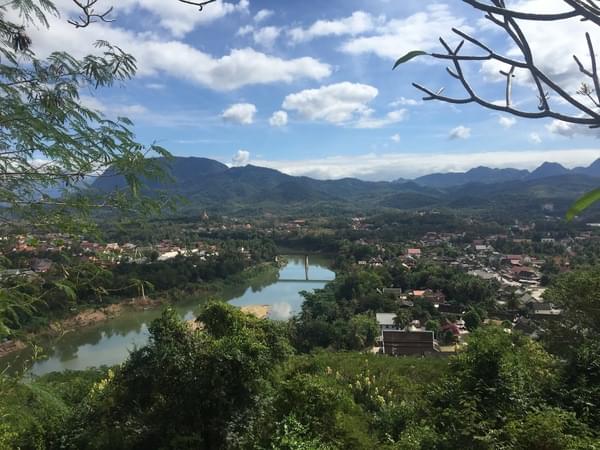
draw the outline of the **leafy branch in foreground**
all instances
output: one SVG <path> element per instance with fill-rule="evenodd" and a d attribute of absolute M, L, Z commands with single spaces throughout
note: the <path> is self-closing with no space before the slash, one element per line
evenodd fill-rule
<path fill-rule="evenodd" d="M 600 26 L 600 5 L 595 0 L 563 0 L 567 8 L 564 12 L 548 14 L 517 11 L 507 7 L 505 0 L 492 0 L 490 4 L 475 0 L 463 0 L 463 2 L 484 13 L 484 17 L 501 31 L 515 47 L 519 56 L 513 56 L 512 52 L 506 54 L 495 50 L 481 40 L 456 28 L 451 29 L 460 40 L 456 46 L 452 46 L 443 38 L 439 39 L 446 53 L 430 53 L 415 49 L 402 57 L 394 64 L 394 69 L 403 64 L 419 56 L 429 56 L 437 60 L 448 61 L 450 65 L 446 70 L 450 77 L 456 80 L 466 93 L 462 98 L 444 95 L 444 89 L 435 91 L 418 83 L 412 83 L 414 87 L 425 93 L 424 101 L 440 101 L 453 104 L 476 104 L 487 109 L 529 119 L 549 118 L 568 123 L 600 129 L 600 78 L 594 45 L 590 33 L 585 33 L 590 62 L 584 63 L 578 55 L 573 55 L 574 63 L 585 80 L 574 94 L 570 93 L 568 88 L 555 81 L 536 61 L 533 49 L 521 25 L 521 21 L 530 21 L 536 23 L 578 19 Z M 467 63 L 497 62 L 504 67 L 499 73 L 505 78 L 505 98 L 503 104 L 482 97 L 467 77 L 463 66 Z M 529 110 L 517 107 L 513 101 L 513 87 L 516 71 L 524 71 L 534 89 L 537 106 L 537 110 Z M 570 220 L 599 199 L 591 193 L 578 200 L 566 217 Z M 558 109 L 549 103 L 551 98 L 560 98 L 566 107 Z M 476 51 L 463 52 L 466 43 Z"/>
<path fill-rule="evenodd" d="M 0 5 L 0 227 L 7 236 L 15 235 L 18 228 L 25 231 L 67 232 L 74 234 L 88 233 L 94 230 L 93 216 L 100 210 L 149 213 L 165 205 L 160 199 L 149 199 L 140 194 L 143 180 L 162 178 L 164 173 L 153 156 L 170 157 L 165 148 L 155 145 L 146 146 L 137 142 L 130 119 L 120 117 L 112 120 L 88 105 L 92 103 L 80 93 L 91 92 L 125 82 L 136 74 L 136 59 L 120 48 L 105 41 L 98 41 L 92 54 L 79 59 L 63 51 L 57 51 L 44 58 L 39 57 L 30 49 L 33 43 L 27 32 L 28 26 L 49 27 L 47 15 L 59 15 L 51 0 L 15 0 Z M 34 308 L 40 298 L 30 298 L 20 282 L 13 282 L 2 276 L 0 280 L 0 333 L 5 317 L 18 317 L 19 310 Z M 108 193 L 90 192 L 87 182 L 101 175 L 109 166 L 112 173 L 123 177 L 127 183 L 119 190 Z M 92 8 L 96 0 L 76 1 L 88 16 L 78 27 L 99 18 L 106 19 L 106 14 L 95 14 Z M 12 22 L 12 17 L 19 17 L 19 23 Z M 0 262 L 0 268 L 7 266 Z"/>

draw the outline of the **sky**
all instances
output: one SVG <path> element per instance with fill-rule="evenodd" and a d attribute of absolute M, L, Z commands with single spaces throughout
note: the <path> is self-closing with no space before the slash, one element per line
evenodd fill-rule
<path fill-rule="evenodd" d="M 597 131 L 550 120 L 526 120 L 485 110 L 478 106 L 425 102 L 411 83 L 416 82 L 461 98 L 465 92 L 448 75 L 443 64 L 426 57 L 417 58 L 392 72 L 393 62 L 411 50 L 442 51 L 438 36 L 457 44 L 451 30 L 455 27 L 478 37 L 502 53 L 515 56 L 514 46 L 480 13 L 460 1 L 392 0 L 218 0 L 202 10 L 175 0 L 99 0 L 95 9 L 114 7 L 111 23 L 96 23 L 78 30 L 66 22 L 78 13 L 71 0 L 55 0 L 62 16 L 50 20 L 50 28 L 30 30 L 34 50 L 40 57 L 61 49 L 80 57 L 94 51 L 93 42 L 103 38 L 133 54 L 139 63 L 136 79 L 109 89 L 83 91 L 82 102 L 110 117 L 125 116 L 133 120 L 139 142 L 160 144 L 175 155 L 206 157 L 231 165 L 251 164 L 275 168 L 287 173 L 325 179 L 353 177 L 369 180 L 390 180 L 415 177 L 434 172 L 462 171 L 479 166 L 533 169 L 545 161 L 557 161 L 568 167 L 588 165 L 600 156 Z M 583 79 L 571 55 L 576 54 L 584 61 L 590 61 L 583 32 L 587 30 L 600 42 L 600 32 L 577 20 L 541 25 L 523 24 L 539 64 L 569 92 L 575 92 Z M 465 72 L 482 97 L 500 102 L 506 86 L 498 72 L 504 68 L 488 61 L 465 65 Z M 538 103 L 528 78 L 517 71 L 513 98 L 517 107 L 535 111 Z M 508 5 L 526 11 L 565 11 L 562 0 L 508 0 Z M 549 97 L 554 108 L 568 110 L 561 98 Z"/>

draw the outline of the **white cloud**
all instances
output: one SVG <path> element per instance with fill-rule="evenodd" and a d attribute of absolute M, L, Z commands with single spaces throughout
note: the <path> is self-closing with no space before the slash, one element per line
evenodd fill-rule
<path fill-rule="evenodd" d="M 573 124 L 565 122 L 558 120 L 554 120 L 546 126 L 547 130 L 551 133 L 571 138 L 578 135 L 587 136 L 591 136 L 595 137 L 600 138 L 600 130 L 596 129 L 589 128 L 588 126 Z"/>
<path fill-rule="evenodd" d="M 533 170 L 546 161 L 555 161 L 567 167 L 587 166 L 598 158 L 598 149 L 530 150 L 520 150 L 496 152 L 466 153 L 425 153 L 421 152 L 409 153 L 372 154 L 336 156 L 318 159 L 298 160 L 253 160 L 253 164 L 276 169 L 288 174 L 298 176 L 310 176 L 321 179 L 335 179 L 354 177 L 370 180 L 394 180 L 400 177 L 411 178 L 438 172 L 462 172 L 478 166 L 485 166 L 495 168 L 512 168 Z"/>
<path fill-rule="evenodd" d="M 272 10 L 264 9 L 262 9 L 254 16 L 254 20 L 256 23 L 260 23 L 266 20 L 271 17 L 274 13 Z"/>
<path fill-rule="evenodd" d="M 244 36 L 251 35 L 255 43 L 263 47 L 269 48 L 273 47 L 274 43 L 281 34 L 282 33 L 282 29 L 278 27 L 272 26 L 261 28 L 256 28 L 251 25 L 247 25 L 240 28 L 236 34 L 239 36 Z"/>
<path fill-rule="evenodd" d="M 166 88 L 166 86 L 164 84 L 160 83 L 147 83 L 145 86 L 146 88 L 156 90 L 161 90 Z"/>
<path fill-rule="evenodd" d="M 233 166 L 244 166 L 248 164 L 250 160 L 250 152 L 249 152 L 245 150 L 238 150 L 238 152 L 233 156 L 232 161 Z"/>
<path fill-rule="evenodd" d="M 106 103 L 94 96 L 88 95 L 81 95 L 80 98 L 81 104 L 87 108 L 97 111 L 107 116 L 114 117 L 118 116 L 131 118 L 135 118 L 149 113 L 148 109 L 144 106 L 136 103 L 128 104 L 121 104 L 113 102 Z"/>
<path fill-rule="evenodd" d="M 349 35 L 358 35 L 364 33 L 373 29 L 374 25 L 374 20 L 371 15 L 362 11 L 356 11 L 350 17 L 334 20 L 319 20 L 306 29 L 298 27 L 288 31 L 290 38 L 296 43 L 309 41 L 319 37 Z"/>
<path fill-rule="evenodd" d="M 391 136 L 391 138 L 390 138 L 393 142 L 398 143 L 401 141 L 401 136 L 398 134 L 394 134 L 396 135 Z"/>
<path fill-rule="evenodd" d="M 515 125 L 517 121 L 514 117 L 501 116 L 498 118 L 498 122 L 503 128 L 507 129 L 511 128 Z"/>
<path fill-rule="evenodd" d="M 464 31 L 469 31 L 473 29 L 465 25 L 465 19 L 451 13 L 448 5 L 442 4 L 433 4 L 426 7 L 425 11 L 417 13 L 402 19 L 393 19 L 378 29 L 378 35 L 356 37 L 344 43 L 341 48 L 344 52 L 355 54 L 373 53 L 384 59 L 396 60 L 408 52 L 415 50 L 430 51 L 439 46 L 438 36 L 446 37 L 450 42 L 457 41 L 451 31 L 452 27 L 460 27 Z"/>
<path fill-rule="evenodd" d="M 252 34 L 254 30 L 254 27 L 251 25 L 246 25 L 242 27 L 241 27 L 236 34 L 239 36 L 245 36 L 249 34 Z"/>
<path fill-rule="evenodd" d="M 269 26 L 254 31 L 253 36 L 254 42 L 264 47 L 271 48 L 281 33 L 281 29 L 273 26 Z"/>
<path fill-rule="evenodd" d="M 296 111 L 302 118 L 310 120 L 320 120 L 336 124 L 344 124 L 354 120 L 358 116 L 363 116 L 370 111 L 367 105 L 378 95 L 378 90 L 373 86 L 346 82 L 315 88 L 288 95 L 283 102 L 283 108 L 289 111 Z"/>
<path fill-rule="evenodd" d="M 187 6 L 178 2 L 166 2 L 163 0 L 119 0 L 119 2 L 114 2 L 115 6 L 115 17 L 121 11 L 135 13 L 135 9 L 141 9 L 157 18 L 161 27 L 167 30 L 176 37 L 181 37 L 195 29 L 197 26 L 211 23 L 228 15 L 235 13 L 248 13 L 249 0 L 241 0 L 237 3 L 226 2 L 219 0 L 203 8 L 202 12 L 198 11 L 198 8 L 191 6 Z"/>
<path fill-rule="evenodd" d="M 366 114 L 357 121 L 355 125 L 356 128 L 369 129 L 376 129 L 381 128 L 404 121 L 408 115 L 408 111 L 404 109 L 389 112 L 383 117 L 379 118 L 375 118 L 370 115 L 372 114 Z"/>
<path fill-rule="evenodd" d="M 273 113 L 269 121 L 270 125 L 274 127 L 283 127 L 287 125 L 288 121 L 288 116 L 287 112 L 283 111 L 276 111 L 278 112 Z"/>
<path fill-rule="evenodd" d="M 290 83 L 302 79 L 320 80 L 330 75 L 332 71 L 330 66 L 310 57 L 285 59 L 265 54 L 250 48 L 234 49 L 224 56 L 215 57 L 179 40 L 165 40 L 151 33 L 139 33 L 103 23 L 97 23 L 88 28 L 77 30 L 62 19 L 50 18 L 50 29 L 32 29 L 28 31 L 33 40 L 33 49 L 39 56 L 46 56 L 56 50 L 66 51 L 77 57 L 82 57 L 91 52 L 98 52 L 92 45 L 98 40 L 106 40 L 121 47 L 135 56 L 138 61 L 138 77 L 170 76 L 220 91 L 228 91 L 251 85 L 278 83 Z"/>
<path fill-rule="evenodd" d="M 253 123 L 254 119 L 257 109 L 255 105 L 247 103 L 239 103 L 231 106 L 223 112 L 222 117 L 225 121 L 238 124 L 249 125 Z"/>
<path fill-rule="evenodd" d="M 406 98 L 404 97 L 400 97 L 399 99 L 395 101 L 390 103 L 390 106 L 396 108 L 394 107 L 405 106 L 415 106 L 422 105 L 423 102 L 418 100 Z"/>
<path fill-rule="evenodd" d="M 540 135 L 537 133 L 533 132 L 529 134 L 529 140 L 534 144 L 540 144 L 542 143 L 542 139 Z"/>
<path fill-rule="evenodd" d="M 471 137 L 471 129 L 467 127 L 461 125 L 451 130 L 449 134 L 449 138 L 453 140 L 458 139 L 467 139 Z"/>

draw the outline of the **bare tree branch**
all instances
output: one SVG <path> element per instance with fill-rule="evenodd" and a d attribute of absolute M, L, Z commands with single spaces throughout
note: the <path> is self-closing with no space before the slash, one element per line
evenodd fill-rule
<path fill-rule="evenodd" d="M 429 53 L 434 59 L 452 61 L 452 67 L 445 69 L 452 78 L 458 80 L 468 95 L 463 98 L 449 97 L 415 83 L 415 87 L 428 95 L 423 100 L 437 100 L 455 104 L 475 103 L 492 110 L 503 112 L 526 118 L 551 118 L 575 124 L 587 125 L 594 128 L 600 127 L 600 83 L 595 50 L 589 33 L 585 34 L 591 61 L 591 69 L 587 68 L 575 54 L 574 59 L 581 73 L 590 78 L 593 86 L 583 83 L 581 88 L 577 93 L 592 101 L 593 107 L 581 101 L 552 79 L 544 70 L 537 65 L 532 49 L 518 20 L 539 21 L 554 21 L 577 18 L 600 24 L 600 7 L 595 0 L 563 0 L 573 10 L 555 14 L 539 14 L 516 11 L 506 8 L 505 0 L 491 0 L 491 5 L 477 0 L 463 0 L 464 2 L 485 13 L 485 17 L 505 32 L 510 38 L 523 58 L 508 57 L 497 52 L 480 40 L 458 29 L 451 30 L 462 39 L 459 45 L 453 50 L 444 39 L 439 39 L 446 53 Z M 480 97 L 465 76 L 462 65 L 474 61 L 494 61 L 507 65 L 507 69 L 500 70 L 500 74 L 506 78 L 505 96 L 506 98 L 504 106 Z M 517 69 L 528 71 L 537 92 L 538 111 L 527 111 L 512 107 L 512 95 L 515 73 Z M 556 95 L 576 109 L 577 113 L 565 113 L 551 109 L 549 102 L 550 94 Z M 483 52 L 483 54 L 461 54 L 465 41 Z"/>
<path fill-rule="evenodd" d="M 112 11 L 113 11 L 113 7 L 111 7 L 103 13 L 96 13 L 93 7 L 99 0 L 85 0 L 85 4 L 83 0 L 73 0 L 74 3 L 81 9 L 83 14 L 79 16 L 78 21 L 74 20 L 68 20 L 68 23 L 72 24 L 77 28 L 84 28 L 95 22 L 99 20 L 103 22 L 113 22 L 114 20 L 108 18 Z"/>
<path fill-rule="evenodd" d="M 199 10 L 202 11 L 204 6 L 211 3 L 216 2 L 216 0 L 195 1 L 185 0 L 179 0 L 180 2 L 192 5 L 199 7 Z"/>

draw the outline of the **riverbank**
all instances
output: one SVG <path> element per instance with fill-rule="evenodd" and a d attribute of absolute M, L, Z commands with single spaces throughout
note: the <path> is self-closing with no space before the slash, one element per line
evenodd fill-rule
<path fill-rule="evenodd" d="M 96 308 L 87 308 L 78 312 L 74 315 L 64 319 L 52 321 L 47 327 L 37 331 L 28 333 L 22 337 L 0 343 L 0 358 L 4 357 L 27 348 L 28 344 L 41 339 L 52 339 L 60 337 L 67 333 L 98 324 L 117 317 L 125 311 L 136 311 L 154 308 L 164 305 L 164 301 L 160 300 L 154 300 L 146 297 L 129 299 L 122 302 L 111 304 L 104 307 Z"/>
<path fill-rule="evenodd" d="M 130 298 L 100 307 L 90 306 L 80 310 L 67 317 L 51 321 L 48 325 L 40 329 L 27 332 L 13 339 L 0 343 L 0 359 L 26 349 L 30 345 L 42 340 L 51 340 L 59 338 L 68 333 L 90 327 L 117 318 L 124 312 L 139 311 L 161 307 L 168 304 L 175 304 L 199 297 L 217 297 L 228 288 L 241 283 L 248 284 L 258 277 L 277 273 L 278 265 L 271 263 L 264 263 L 249 268 L 240 273 L 231 276 L 226 279 L 201 284 L 184 290 L 158 292 L 155 298 Z M 257 310 L 257 317 L 267 317 L 270 311 Z"/>
<path fill-rule="evenodd" d="M 272 307 L 268 305 L 251 305 L 247 306 L 241 307 L 241 311 L 247 314 L 252 315 L 260 319 L 265 319 L 269 317 Z"/>

